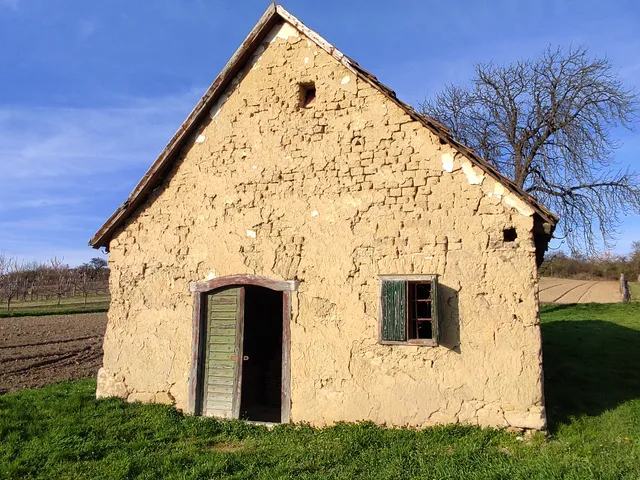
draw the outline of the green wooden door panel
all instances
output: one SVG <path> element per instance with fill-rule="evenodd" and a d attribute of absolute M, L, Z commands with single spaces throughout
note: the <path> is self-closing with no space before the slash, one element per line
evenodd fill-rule
<path fill-rule="evenodd" d="M 236 374 L 235 375 L 235 370 L 236 370 L 235 366 L 221 366 L 214 364 L 208 364 L 208 377 L 206 378 L 213 377 L 217 377 L 234 378 Z"/>
<path fill-rule="evenodd" d="M 210 384 L 211 385 L 218 385 L 233 386 L 233 377 L 226 377 L 219 375 L 213 375 L 209 377 L 208 376 L 208 380 Z"/>
<path fill-rule="evenodd" d="M 206 352 L 204 364 L 205 372 L 203 394 L 203 414 L 207 416 L 214 416 L 224 418 L 233 418 L 237 416 L 236 407 L 239 403 L 238 393 L 240 347 L 241 343 L 239 328 L 241 323 L 243 292 L 241 286 L 207 294 L 206 317 Z"/>

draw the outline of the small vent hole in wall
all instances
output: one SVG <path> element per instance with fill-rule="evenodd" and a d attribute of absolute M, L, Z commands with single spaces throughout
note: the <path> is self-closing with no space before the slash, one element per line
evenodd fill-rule
<path fill-rule="evenodd" d="M 515 228 L 508 228 L 503 230 L 503 236 L 504 242 L 514 242 L 517 238 L 517 233 Z"/>
<path fill-rule="evenodd" d="M 304 83 L 300 84 L 300 107 L 307 108 L 313 106 L 316 96 L 316 90 L 315 85 L 312 81 L 311 83 Z"/>

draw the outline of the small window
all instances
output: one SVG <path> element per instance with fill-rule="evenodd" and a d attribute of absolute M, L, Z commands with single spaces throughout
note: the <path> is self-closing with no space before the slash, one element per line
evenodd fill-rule
<path fill-rule="evenodd" d="M 390 344 L 429 345 L 434 346 L 438 344 L 438 279 L 436 275 L 418 275 L 420 276 L 392 277 L 385 277 L 380 279 L 380 322 L 379 343 Z"/>
<path fill-rule="evenodd" d="M 306 83 L 300 84 L 300 90 L 299 94 L 300 96 L 300 106 L 304 108 L 308 108 L 314 105 L 316 94 L 316 90 L 315 85 L 312 81 L 311 83 Z"/>
<path fill-rule="evenodd" d="M 517 238 L 517 233 L 515 228 L 508 228 L 503 230 L 503 236 L 504 242 L 514 242 Z"/>

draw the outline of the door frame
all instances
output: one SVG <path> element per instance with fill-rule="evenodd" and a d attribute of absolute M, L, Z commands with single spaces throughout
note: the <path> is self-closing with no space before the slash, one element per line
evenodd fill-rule
<path fill-rule="evenodd" d="M 290 329 L 292 302 L 292 293 L 297 290 L 299 282 L 295 280 L 276 280 L 253 275 L 240 274 L 218 277 L 210 280 L 190 282 L 190 290 L 193 295 L 193 315 L 192 322 L 193 330 L 191 363 L 189 377 L 187 413 L 197 415 L 202 415 L 202 398 L 205 345 L 203 340 L 206 336 L 205 330 L 206 324 L 205 295 L 212 291 L 225 287 L 259 286 L 275 291 L 282 292 L 283 307 L 282 318 L 282 374 L 281 397 L 281 423 L 290 423 L 291 397 L 290 338 Z"/>

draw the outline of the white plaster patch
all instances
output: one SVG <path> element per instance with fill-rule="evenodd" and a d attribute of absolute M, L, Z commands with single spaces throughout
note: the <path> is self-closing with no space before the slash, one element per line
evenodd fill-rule
<path fill-rule="evenodd" d="M 519 211 L 522 215 L 528 216 L 532 216 L 534 214 L 534 210 L 528 205 L 513 194 L 510 193 L 503 197 L 503 202 L 507 205 L 514 208 Z"/>
<path fill-rule="evenodd" d="M 300 38 L 300 34 L 297 29 L 290 24 L 286 22 L 281 25 L 274 27 L 271 31 L 267 36 L 265 40 L 272 44 L 278 37 L 284 40 L 291 38 L 289 37 Z"/>
<path fill-rule="evenodd" d="M 224 103 L 225 103 L 229 96 L 229 92 L 225 92 L 215 103 L 212 107 L 210 111 L 210 118 L 213 119 L 218 116 Z"/>
<path fill-rule="evenodd" d="M 199 135 L 195 141 L 196 143 L 201 144 L 205 142 L 206 138 L 206 136 L 204 135 Z"/>
<path fill-rule="evenodd" d="M 205 280 L 211 280 L 216 278 L 216 273 L 215 269 L 212 269 L 207 275 L 205 278 Z"/>
<path fill-rule="evenodd" d="M 257 47 L 253 53 L 253 56 L 256 57 L 260 57 L 265 50 L 265 46 L 261 45 Z M 257 61 L 257 58 L 256 59 Z"/>
<path fill-rule="evenodd" d="M 504 186 L 500 183 L 495 181 L 494 186 L 493 195 L 499 198 L 500 198 L 504 195 L 506 190 Z"/>
<path fill-rule="evenodd" d="M 468 180 L 471 185 L 481 185 L 485 177 L 484 172 L 475 170 L 470 160 L 464 159 L 461 161 L 463 171 L 467 177 Z"/>
<path fill-rule="evenodd" d="M 257 165 L 252 165 L 252 169 L 255 170 L 257 169 Z"/>
<path fill-rule="evenodd" d="M 257 235 L 255 231 L 253 230 L 247 230 L 246 233 L 247 237 L 255 239 Z"/>
<path fill-rule="evenodd" d="M 444 153 L 441 157 L 442 162 L 443 170 L 449 172 L 450 174 L 453 170 L 454 166 L 454 160 L 453 156 L 449 153 Z"/>
<path fill-rule="evenodd" d="M 319 212 L 316 210 L 314 210 L 311 214 L 312 217 L 315 217 L 319 215 Z"/>
<path fill-rule="evenodd" d="M 349 77 L 348 75 L 344 77 L 341 82 L 342 85 L 345 85 L 349 83 L 351 79 L 350 80 L 350 75 Z"/>
<path fill-rule="evenodd" d="M 264 52 L 266 48 L 265 49 L 265 44 L 261 44 L 254 50 L 248 62 L 249 67 L 252 69 L 259 69 L 259 67 L 258 63 L 262 57 L 262 55 Z"/>
<path fill-rule="evenodd" d="M 241 72 L 236 75 L 232 80 L 230 84 L 232 90 L 233 89 L 240 83 L 240 82 L 244 76 L 244 72 L 241 71 Z"/>

